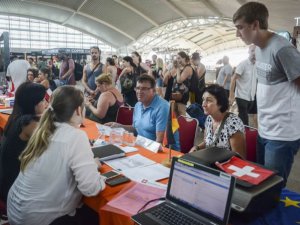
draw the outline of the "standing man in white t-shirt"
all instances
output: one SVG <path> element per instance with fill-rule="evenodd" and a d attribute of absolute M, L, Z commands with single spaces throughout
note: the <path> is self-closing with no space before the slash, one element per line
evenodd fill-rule
<path fill-rule="evenodd" d="M 249 57 L 241 62 L 236 68 L 235 72 L 231 79 L 229 101 L 231 105 L 235 98 L 238 108 L 239 116 L 245 125 L 249 125 L 248 114 L 257 114 L 257 108 L 255 99 L 257 83 L 256 75 L 255 58 L 255 45 L 250 45 L 248 53 L 249 53 Z"/>
<path fill-rule="evenodd" d="M 268 31 L 268 19 L 269 15 L 268 10 L 264 4 L 257 2 L 248 2 L 239 8 L 233 17 L 233 21 L 237 29 L 236 35 L 242 39 L 247 45 L 252 43 L 257 46 L 255 54 L 256 58 L 257 78 L 258 79 L 257 90 L 258 123 L 259 133 L 257 144 L 257 162 L 271 169 L 277 170 L 284 179 L 285 185 L 291 169 L 295 155 L 299 149 L 300 145 L 300 66 L 300 54 L 294 46 L 286 39 L 272 32 Z"/>
<path fill-rule="evenodd" d="M 13 85 L 11 89 L 12 92 L 15 92 L 20 85 L 24 82 L 26 81 L 27 75 L 27 71 L 30 67 L 30 65 L 28 61 L 23 59 L 18 59 L 18 57 L 16 56 L 11 57 L 12 61 L 8 66 L 6 76 L 10 78 L 12 82 Z"/>

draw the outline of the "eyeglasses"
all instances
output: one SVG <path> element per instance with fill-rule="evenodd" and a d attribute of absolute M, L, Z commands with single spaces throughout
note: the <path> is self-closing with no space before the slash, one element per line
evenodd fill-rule
<path fill-rule="evenodd" d="M 137 87 L 133 89 L 136 91 L 144 91 L 142 92 L 147 91 L 153 88 L 150 87 Z"/>

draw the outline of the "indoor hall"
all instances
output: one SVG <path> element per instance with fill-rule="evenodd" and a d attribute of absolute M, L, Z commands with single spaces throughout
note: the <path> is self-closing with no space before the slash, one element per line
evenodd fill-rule
<path fill-rule="evenodd" d="M 81 55 L 75 59 L 80 63 L 90 62 L 91 58 L 89 51 L 91 46 L 99 46 L 101 53 L 101 62 L 105 65 L 106 58 L 115 55 L 123 57 L 137 51 L 142 57 L 142 61 L 151 66 L 153 54 L 162 59 L 165 64 L 170 64 L 179 51 L 187 52 L 189 56 L 197 52 L 206 69 L 205 78 L 206 85 L 217 82 L 217 71 L 221 65 L 223 56 L 228 56 L 232 67 L 238 66 L 240 62 L 248 57 L 248 47 L 240 38 L 236 37 L 236 28 L 231 18 L 238 8 L 249 1 L 243 0 L 218 1 L 214 0 L 207 1 L 199 0 L 182 1 L 178 0 L 95 0 L 81 0 L 67 1 L 45 0 L 0 0 L 0 33 L 9 31 L 10 35 L 9 51 L 26 58 L 31 57 L 36 61 L 42 56 L 49 60 L 55 55 L 43 55 L 44 50 L 60 49 L 87 50 L 86 54 Z M 293 0 L 285 1 L 257 1 L 265 4 L 269 11 L 269 29 L 284 36 L 299 48 L 299 34 L 298 17 L 300 6 L 298 2 Z M 294 158 L 294 162 L 286 186 L 288 190 L 300 193 L 300 181 L 299 174 L 300 160 L 299 152 Z M 203 139 L 203 132 L 198 132 L 194 144 L 200 144 Z M 284 204 L 294 204 L 297 209 L 300 199 L 291 199 L 295 201 Z M 3 39 L 0 39 L 1 57 L 4 50 Z M 76 85 L 83 90 L 85 89 L 79 78 Z M 91 204 L 93 209 L 98 208 L 94 201 L 86 200 Z M 8 58 L 0 65 L 4 68 L 8 66 Z M 238 115 L 237 106 L 230 109 Z M 257 127 L 250 119 L 250 126 Z M 5 75 L 2 73 L 0 82 L 3 83 L 2 77 Z M 128 216 L 124 219 L 128 222 Z M 286 200 L 282 199 L 281 204 Z"/>

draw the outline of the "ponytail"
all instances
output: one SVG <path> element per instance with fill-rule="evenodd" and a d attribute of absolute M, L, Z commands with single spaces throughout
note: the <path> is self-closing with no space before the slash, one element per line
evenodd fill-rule
<path fill-rule="evenodd" d="M 38 127 L 34 132 L 28 143 L 26 148 L 25 149 L 21 154 L 19 158 L 21 162 L 20 169 L 23 173 L 29 163 L 33 160 L 41 156 L 47 148 L 49 144 L 50 137 L 54 132 L 56 129 L 56 127 L 54 123 L 54 113 L 50 106 L 43 115 L 41 119 Z"/>

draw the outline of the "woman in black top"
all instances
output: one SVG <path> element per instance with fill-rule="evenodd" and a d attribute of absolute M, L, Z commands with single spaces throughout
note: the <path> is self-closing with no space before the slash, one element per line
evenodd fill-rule
<path fill-rule="evenodd" d="M 25 82 L 18 87 L 15 97 L 15 102 L 12 113 L 9 118 L 4 130 L 4 134 L 0 150 L 0 199 L 6 202 L 8 192 L 14 181 L 18 175 L 20 170 L 20 166 L 19 155 L 25 148 L 29 139 L 38 123 L 39 117 L 43 112 L 47 106 L 47 103 L 44 98 L 46 93 L 46 90 L 44 86 L 39 84 L 29 82 Z"/>

